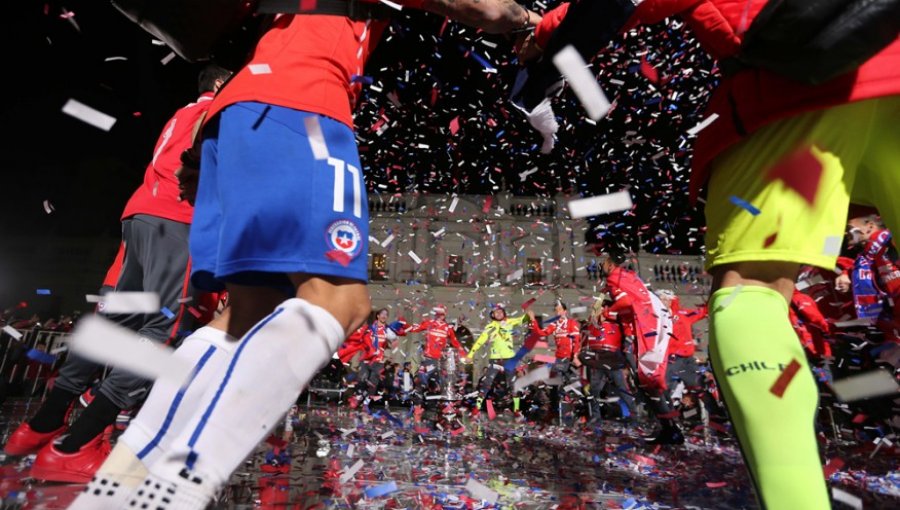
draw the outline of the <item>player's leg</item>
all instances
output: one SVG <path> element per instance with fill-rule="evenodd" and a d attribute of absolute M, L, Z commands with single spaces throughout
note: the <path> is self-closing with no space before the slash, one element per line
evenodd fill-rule
<path fill-rule="evenodd" d="M 223 234 L 220 240 L 215 276 L 228 282 L 233 313 L 229 331 L 236 335 L 253 316 L 242 311 L 253 309 L 258 300 L 251 289 L 256 286 L 261 293 L 295 287 L 295 296 L 280 303 L 243 335 L 227 367 L 211 389 L 213 396 L 208 405 L 198 410 L 173 444 L 150 469 L 150 475 L 131 501 L 139 506 L 145 503 L 162 508 L 204 508 L 245 458 L 291 406 L 315 373 L 328 362 L 345 338 L 366 319 L 371 308 L 365 283 L 368 213 L 354 136 L 350 128 L 324 117 L 272 106 L 241 103 L 231 106 L 221 113 L 219 171 Z M 314 160 L 305 128 L 311 122 L 319 124 L 330 158 Z M 171 501 L 159 506 L 162 496 Z"/>
<path fill-rule="evenodd" d="M 813 429 L 818 393 L 805 355 L 788 318 L 788 306 L 798 268 L 802 263 L 832 269 L 840 248 L 850 193 L 854 186 L 855 171 L 865 148 L 875 109 L 870 101 L 797 116 L 762 128 L 713 162 L 707 205 L 709 265 L 715 281 L 710 302 L 710 359 L 762 505 L 769 509 L 822 509 L 830 506 Z M 770 171 L 784 165 L 790 184 L 767 177 Z M 735 197 L 751 203 L 756 210 L 736 205 Z M 793 365 L 800 369 L 791 376 L 784 369 Z"/>

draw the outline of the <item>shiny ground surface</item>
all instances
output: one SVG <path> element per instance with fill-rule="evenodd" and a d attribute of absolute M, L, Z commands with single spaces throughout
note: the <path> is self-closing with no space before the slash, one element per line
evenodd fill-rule
<path fill-rule="evenodd" d="M 491 422 L 485 417 L 462 419 L 460 429 L 445 431 L 413 426 L 405 410 L 360 412 L 334 407 L 302 407 L 291 422 L 293 431 L 283 431 L 258 448 L 235 474 L 215 507 L 224 509 L 277 508 L 301 509 L 452 508 L 589 509 L 685 508 L 716 509 L 757 508 L 735 443 L 722 434 L 707 441 L 699 434 L 691 434 L 687 445 L 676 447 L 645 447 L 635 431 L 608 424 L 600 428 L 540 426 L 501 416 Z M 894 448 L 833 444 L 828 447 L 827 458 L 840 458 L 845 465 L 830 476 L 833 486 L 862 500 L 863 508 L 900 508 L 900 457 Z M 82 486 L 38 483 L 28 478 L 31 458 L 0 461 L 0 492 L 3 509 L 64 509 Z M 0 435 L 4 440 L 14 426 L 33 411 L 34 403 L 18 400 L 0 407 Z M 853 508 L 836 502 L 834 509 Z M 497 497 L 492 505 L 480 499 Z"/>

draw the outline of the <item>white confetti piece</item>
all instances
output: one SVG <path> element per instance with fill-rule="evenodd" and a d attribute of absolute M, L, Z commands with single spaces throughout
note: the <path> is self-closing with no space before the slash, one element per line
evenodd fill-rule
<path fill-rule="evenodd" d="M 251 64 L 247 66 L 249 71 L 254 75 L 271 74 L 272 72 L 271 67 L 266 63 L 258 63 L 256 64 Z"/>
<path fill-rule="evenodd" d="M 839 328 L 866 327 L 874 324 L 874 320 L 865 318 L 860 318 L 856 319 L 835 322 L 835 327 Z"/>
<path fill-rule="evenodd" d="M 521 181 L 525 181 L 528 176 L 533 174 L 537 172 L 539 168 L 535 167 L 534 168 L 527 170 L 518 174 Z"/>
<path fill-rule="evenodd" d="M 581 218 L 622 211 L 632 209 L 633 203 L 630 194 L 626 189 L 619 192 L 582 199 L 573 200 L 568 203 L 570 215 L 573 219 Z"/>
<path fill-rule="evenodd" d="M 518 392 L 522 389 L 536 382 L 549 379 L 550 375 L 550 370 L 547 365 L 543 365 L 538 368 L 527 373 L 523 376 L 516 379 L 514 383 L 514 391 Z"/>
<path fill-rule="evenodd" d="M 718 310 L 722 310 L 729 306 L 734 300 L 741 291 L 744 285 L 737 285 L 727 297 L 721 302 L 717 308 Z"/>
<path fill-rule="evenodd" d="M 46 213 L 50 214 L 55 211 L 55 207 L 51 204 L 49 200 L 44 200 L 43 203 L 43 207 Z"/>
<path fill-rule="evenodd" d="M 840 236 L 828 236 L 825 240 L 823 250 L 823 254 L 831 256 L 837 256 L 840 254 L 842 239 Z"/>
<path fill-rule="evenodd" d="M 796 282 L 795 286 L 797 290 L 802 291 L 808 288 L 825 282 L 821 275 L 814 275 L 810 278 L 806 279 Z"/>
<path fill-rule="evenodd" d="M 11 326 L 9 325 L 5 325 L 2 330 L 16 340 L 21 340 L 21 339 L 23 335 L 17 330 Z"/>
<path fill-rule="evenodd" d="M 506 280 L 508 283 L 511 282 L 515 281 L 519 279 L 523 276 L 524 272 L 524 270 L 520 268 L 514 272 L 507 276 Z"/>
<path fill-rule="evenodd" d="M 465 486 L 466 491 L 476 499 L 486 501 L 491 504 L 495 504 L 499 498 L 499 494 L 495 491 L 484 485 L 472 478 L 470 478 L 467 482 Z"/>
<path fill-rule="evenodd" d="M 398 11 L 400 11 L 403 9 L 402 5 L 392 2 L 388 0 L 379 0 L 380 2 Z"/>
<path fill-rule="evenodd" d="M 102 296 L 98 295 L 94 295 L 88 294 L 89 295 L 85 295 L 86 302 L 89 303 L 100 303 L 102 300 Z"/>
<path fill-rule="evenodd" d="M 458 204 L 459 200 L 459 198 L 457 197 L 453 197 L 453 200 L 452 200 L 448 210 L 449 213 L 453 213 Z"/>
<path fill-rule="evenodd" d="M 853 376 L 833 381 L 832 388 L 839 399 L 844 402 L 847 402 L 893 394 L 897 395 L 898 389 L 897 383 L 891 374 L 886 371 L 878 369 Z"/>
<path fill-rule="evenodd" d="M 419 257 L 414 251 L 410 250 L 408 253 L 409 257 L 417 264 L 421 264 L 422 260 Z"/>
<path fill-rule="evenodd" d="M 447 228 L 443 227 L 441 229 L 433 233 L 433 236 L 437 238 L 438 237 L 442 236 L 446 231 L 446 229 Z"/>
<path fill-rule="evenodd" d="M 578 306 L 580 307 L 575 307 L 570 309 L 569 312 L 573 314 L 582 313 L 588 312 L 587 311 L 587 307 L 585 306 Z"/>
<path fill-rule="evenodd" d="M 394 431 L 389 431 L 384 433 L 380 436 L 382 440 L 387 439 L 388 439 L 395 436 L 395 435 Z"/>
<path fill-rule="evenodd" d="M 69 99 L 63 107 L 62 112 L 78 119 L 86 123 L 108 132 L 116 122 L 116 118 L 99 111 L 74 99 Z"/>
<path fill-rule="evenodd" d="M 355 453 L 355 446 L 354 444 L 350 444 L 348 447 L 348 448 L 346 453 L 347 457 L 352 458 L 354 453 Z"/>
<path fill-rule="evenodd" d="M 320 160 L 327 160 L 329 157 L 328 149 L 319 122 L 318 117 L 314 115 L 310 115 L 304 119 L 304 122 L 311 148 L 315 159 Z"/>
<path fill-rule="evenodd" d="M 380 243 L 381 247 L 387 247 L 392 241 L 395 238 L 394 234 L 390 234 L 384 241 Z"/>
<path fill-rule="evenodd" d="M 714 122 L 718 118 L 718 114 L 714 113 L 687 131 L 687 135 L 693 136 L 700 132 Z"/>
<path fill-rule="evenodd" d="M 104 295 L 101 300 L 101 309 L 103 313 L 157 313 L 160 309 L 160 302 L 158 293 L 148 292 L 112 292 Z"/>
<path fill-rule="evenodd" d="M 358 471 L 362 468 L 364 464 L 364 460 L 359 460 L 355 463 L 342 474 L 340 478 L 340 483 L 346 483 L 353 478 Z"/>
<path fill-rule="evenodd" d="M 862 510 L 863 508 L 862 500 L 859 498 L 840 489 L 836 487 L 832 487 L 832 496 L 835 501 L 839 501 L 848 505 L 857 510 Z"/>
<path fill-rule="evenodd" d="M 132 331 L 117 325 L 112 322 L 95 315 L 91 315 L 80 320 L 68 341 L 70 349 L 80 356 L 98 363 L 118 367 L 150 380 L 165 379 L 181 385 L 193 369 L 192 364 L 184 359 L 173 357 L 173 349 L 142 338 Z"/>
<path fill-rule="evenodd" d="M 176 57 L 176 53 L 172 52 L 171 52 L 161 59 L 161 64 L 166 65 L 170 62 Z"/>
<path fill-rule="evenodd" d="M 603 117 L 610 110 L 610 104 L 596 79 L 579 53 L 573 46 L 569 45 L 564 48 L 553 57 L 553 62 L 567 80 L 587 112 L 589 118 L 595 121 Z"/>

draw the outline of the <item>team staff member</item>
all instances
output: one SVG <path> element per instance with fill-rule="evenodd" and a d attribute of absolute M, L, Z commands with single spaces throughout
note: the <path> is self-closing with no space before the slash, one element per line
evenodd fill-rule
<path fill-rule="evenodd" d="M 818 85 L 807 85 L 759 68 L 746 67 L 722 79 L 710 99 L 705 116 L 718 115 L 714 125 L 700 132 L 693 148 L 691 197 L 706 185 L 707 267 L 715 280 L 709 302 L 712 364 L 763 507 L 771 509 L 822 509 L 830 506 L 814 430 L 818 392 L 803 351 L 790 324 L 788 309 L 799 268 L 805 264 L 831 269 L 835 266 L 850 203 L 875 206 L 890 229 L 900 229 L 900 143 L 900 38 L 855 69 Z M 684 19 L 701 45 L 720 62 L 739 53 L 743 32 L 768 2 L 764 0 L 647 0 L 638 5 L 630 23 L 654 23 L 678 14 Z M 770 392 L 779 372 L 730 370 L 754 362 L 788 366 L 795 359 L 802 367 L 780 397 Z M 537 28 L 529 53 L 546 43 L 560 20 L 559 11 Z M 779 179 L 769 178 L 769 170 L 779 165 L 810 189 L 801 191 Z M 752 211 L 736 205 L 735 196 L 753 205 Z M 771 427 L 772 415 L 779 415 L 779 427 Z"/>
<path fill-rule="evenodd" d="M 120 254 L 110 269 L 104 284 L 114 283 L 117 292 L 138 291 L 157 293 L 165 312 L 111 316 L 119 323 L 137 332 L 141 337 L 160 343 L 173 342 L 179 330 L 191 330 L 194 318 L 187 308 L 199 304 L 186 301 L 195 294 L 189 284 L 190 262 L 188 236 L 194 208 L 180 199 L 175 171 L 181 166 L 180 154 L 191 145 L 199 122 L 210 107 L 215 92 L 231 74 L 215 66 L 206 66 L 197 77 L 200 95 L 195 101 L 177 110 L 160 133 L 142 183 L 127 202 L 122 215 L 122 240 Z M 18 427 L 5 446 L 5 451 L 14 456 L 38 452 L 29 475 L 39 480 L 80 483 L 88 482 L 109 453 L 110 447 L 102 432 L 114 422 L 120 411 L 133 407 L 146 397 L 151 382 L 115 367 L 101 383 L 95 396 L 71 426 L 66 428 L 64 420 L 71 403 L 91 385 L 102 366 L 69 353 L 51 392 L 32 418 Z M 65 432 L 65 438 L 55 445 L 53 439 Z M 210 336 L 221 336 L 223 332 L 214 332 Z"/>

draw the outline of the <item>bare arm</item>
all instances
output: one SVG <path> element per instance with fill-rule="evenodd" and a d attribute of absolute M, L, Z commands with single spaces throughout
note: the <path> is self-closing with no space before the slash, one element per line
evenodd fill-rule
<path fill-rule="evenodd" d="M 541 16 L 523 7 L 514 0 L 424 0 L 422 9 L 437 14 L 442 15 L 470 26 L 478 28 L 490 33 L 505 33 L 518 29 L 522 29 L 534 26 L 540 21 Z"/>

